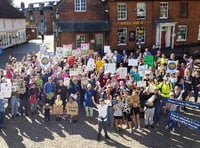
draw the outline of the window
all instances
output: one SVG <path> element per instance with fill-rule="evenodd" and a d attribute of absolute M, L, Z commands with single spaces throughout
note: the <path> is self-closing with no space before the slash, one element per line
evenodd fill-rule
<path fill-rule="evenodd" d="M 181 2 L 180 5 L 180 18 L 187 18 L 188 16 L 188 2 Z"/>
<path fill-rule="evenodd" d="M 75 12 L 85 12 L 86 10 L 86 0 L 75 0 Z"/>
<path fill-rule="evenodd" d="M 146 4 L 144 3 L 137 3 L 137 8 L 136 9 L 137 15 L 137 19 L 145 19 L 146 17 Z"/>
<path fill-rule="evenodd" d="M 127 4 L 125 3 L 118 3 L 117 6 L 117 19 L 120 20 L 126 20 L 127 18 Z"/>
<path fill-rule="evenodd" d="M 145 28 L 143 27 L 137 27 L 136 30 L 136 43 L 139 44 L 144 44 L 145 42 Z"/>
<path fill-rule="evenodd" d="M 85 35 L 83 34 L 80 34 L 76 35 L 76 48 L 81 48 L 81 43 L 85 43 Z"/>
<path fill-rule="evenodd" d="M 161 2 L 160 5 L 160 18 L 163 19 L 167 19 L 168 17 L 168 2 Z"/>
<path fill-rule="evenodd" d="M 118 45 L 126 45 L 127 43 L 127 28 L 119 28 L 117 32 L 118 38 Z"/>
<path fill-rule="evenodd" d="M 187 35 L 187 26 L 185 25 L 179 25 L 178 28 L 178 33 L 177 31 L 178 36 L 177 37 L 177 41 L 186 41 Z"/>
<path fill-rule="evenodd" d="M 200 40 L 200 26 L 199 24 L 198 33 L 198 40 Z"/>

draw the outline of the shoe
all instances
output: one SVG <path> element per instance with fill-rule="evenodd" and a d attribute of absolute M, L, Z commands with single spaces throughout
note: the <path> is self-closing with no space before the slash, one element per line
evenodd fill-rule
<path fill-rule="evenodd" d="M 145 128 L 148 129 L 148 125 L 145 125 Z"/>
<path fill-rule="evenodd" d="M 141 130 L 141 128 L 142 127 L 138 126 L 137 130 Z"/>
<path fill-rule="evenodd" d="M 137 128 L 135 126 L 131 129 L 135 130 Z"/>
<path fill-rule="evenodd" d="M 104 136 L 108 139 L 112 139 L 107 135 Z"/>
<path fill-rule="evenodd" d="M 14 119 L 15 116 L 13 114 L 11 118 Z"/>
<path fill-rule="evenodd" d="M 172 131 L 175 132 L 175 128 L 172 128 Z"/>
<path fill-rule="evenodd" d="M 101 136 L 102 135 L 98 134 L 97 139 L 97 141 L 100 141 L 101 140 Z"/>
<path fill-rule="evenodd" d="M 73 124 L 76 124 L 77 122 L 77 120 L 73 120 Z"/>
<path fill-rule="evenodd" d="M 130 129 L 132 128 L 128 129 L 129 134 L 132 134 L 132 129 Z"/>
<path fill-rule="evenodd" d="M 167 124 L 165 127 L 166 130 L 170 128 L 169 127 Z"/>

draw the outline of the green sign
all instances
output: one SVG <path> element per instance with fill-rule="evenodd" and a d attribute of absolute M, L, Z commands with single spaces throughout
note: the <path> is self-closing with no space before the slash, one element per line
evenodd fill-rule
<path fill-rule="evenodd" d="M 153 68 L 154 64 L 154 57 L 151 55 L 147 55 L 149 56 L 144 56 L 144 64 L 147 64 L 148 66 L 152 66 Z"/>

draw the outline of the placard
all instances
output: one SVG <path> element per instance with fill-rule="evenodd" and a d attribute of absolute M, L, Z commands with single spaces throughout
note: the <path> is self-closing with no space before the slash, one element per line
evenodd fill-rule
<path fill-rule="evenodd" d="M 5 98 L 10 98 L 11 97 L 12 89 L 12 84 L 10 83 L 0 83 L 0 97 Z"/>
<path fill-rule="evenodd" d="M 112 73 L 112 74 L 116 72 L 116 63 L 105 63 L 104 66 L 104 73 Z"/>
<path fill-rule="evenodd" d="M 104 46 L 104 52 L 105 54 L 109 54 L 111 52 L 110 47 L 111 46 L 108 45 Z"/>
<path fill-rule="evenodd" d="M 95 67 L 95 62 L 93 58 L 90 58 L 87 63 L 87 68 L 89 71 L 93 71 Z"/>
<path fill-rule="evenodd" d="M 146 81 L 137 81 L 137 87 L 146 87 Z"/>
<path fill-rule="evenodd" d="M 73 55 L 77 58 L 81 57 L 81 49 L 79 48 L 75 49 L 77 50 L 72 50 L 72 55 Z"/>
<path fill-rule="evenodd" d="M 152 66 L 153 68 L 154 64 L 154 56 L 150 55 L 146 55 L 148 56 L 144 56 L 144 64 L 149 65 L 147 66 Z"/>
<path fill-rule="evenodd" d="M 133 59 L 128 59 L 128 66 L 138 66 L 138 60 L 136 59 L 131 58 Z"/>
<path fill-rule="evenodd" d="M 79 68 L 75 68 L 74 70 L 74 68 L 70 68 L 69 72 L 70 76 L 78 76 L 78 75 L 83 73 L 83 70 Z"/>
<path fill-rule="evenodd" d="M 55 52 L 56 57 L 61 58 L 63 57 L 63 47 L 56 47 L 56 54 Z"/>
<path fill-rule="evenodd" d="M 42 54 L 40 60 L 40 65 L 43 67 L 49 67 L 50 63 L 50 60 L 49 55 L 46 55 Z"/>
<path fill-rule="evenodd" d="M 78 115 L 78 104 L 75 102 L 72 103 L 72 104 L 68 102 L 66 106 L 66 114 L 71 115 Z"/>
<path fill-rule="evenodd" d="M 67 44 L 69 45 L 63 45 L 63 56 L 66 57 L 73 55 L 72 54 L 72 44 Z"/>
<path fill-rule="evenodd" d="M 175 61 L 169 60 L 167 64 L 167 72 L 170 73 L 175 73 L 177 69 L 177 62 Z"/>
<path fill-rule="evenodd" d="M 69 87 L 70 79 L 71 78 L 64 78 L 64 86 L 65 86 Z"/>
<path fill-rule="evenodd" d="M 81 43 L 81 54 L 84 55 L 88 55 L 89 49 L 90 48 L 89 45 L 91 44 L 87 43 Z"/>
<path fill-rule="evenodd" d="M 141 76 L 145 76 L 146 72 L 147 74 L 148 69 L 148 65 L 140 65 L 142 66 L 138 66 L 138 72 L 140 75 Z"/>
<path fill-rule="evenodd" d="M 119 75 L 119 79 L 126 79 L 127 73 L 127 68 L 125 67 L 119 67 L 121 68 L 117 68 L 119 69 L 117 70 Z"/>
<path fill-rule="evenodd" d="M 51 112 L 55 115 L 56 114 L 63 114 L 63 105 L 59 106 L 56 106 L 54 103 L 53 107 L 53 111 Z"/>

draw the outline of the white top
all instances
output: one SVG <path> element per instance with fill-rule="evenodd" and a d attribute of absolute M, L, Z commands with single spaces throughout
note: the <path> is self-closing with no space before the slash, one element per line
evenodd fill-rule
<path fill-rule="evenodd" d="M 104 106 L 98 105 L 97 106 L 98 111 L 99 115 L 98 121 L 99 120 L 100 122 L 101 120 L 102 122 L 101 117 L 104 118 L 104 121 L 107 121 L 107 116 L 106 118 L 107 114 L 108 106 L 107 104 L 102 105 Z"/>

